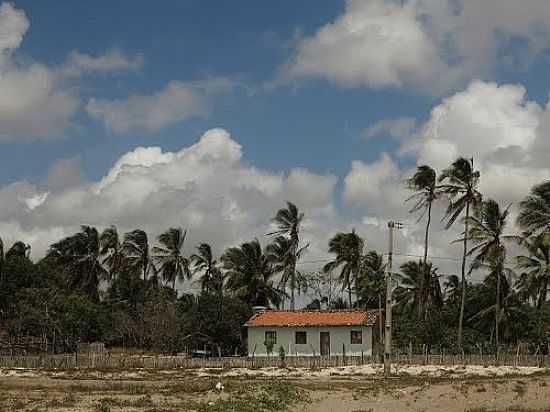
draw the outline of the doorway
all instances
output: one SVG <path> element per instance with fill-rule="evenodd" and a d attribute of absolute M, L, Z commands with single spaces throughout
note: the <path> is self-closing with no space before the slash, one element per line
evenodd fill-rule
<path fill-rule="evenodd" d="M 321 356 L 326 356 L 330 355 L 330 333 L 328 332 L 320 332 L 320 352 Z"/>

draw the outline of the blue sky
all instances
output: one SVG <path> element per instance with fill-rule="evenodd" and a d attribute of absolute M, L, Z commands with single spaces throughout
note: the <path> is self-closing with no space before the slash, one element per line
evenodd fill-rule
<path fill-rule="evenodd" d="M 545 0 L 422 0 L 418 1 L 378 0 L 229 1 L 199 0 L 149 2 L 140 0 L 54 1 L 17 0 L 0 6 L 0 164 L 0 201 L 7 205 L 0 213 L 0 235 L 11 240 L 22 239 L 38 244 L 35 250 L 43 251 L 54 238 L 73 232 L 79 224 L 118 225 L 124 230 L 141 225 L 155 233 L 176 222 L 190 228 L 198 240 L 210 240 L 220 248 L 265 233 L 271 215 L 287 198 L 301 205 L 309 219 L 304 233 L 312 238 L 311 256 L 325 255 L 327 238 L 335 231 L 356 228 L 376 247 L 383 245 L 384 221 L 392 217 L 414 222 L 407 212 L 403 182 L 417 163 L 428 163 L 441 170 L 459 155 L 475 156 L 486 193 L 502 202 L 518 201 L 533 184 L 550 175 L 545 155 L 550 147 L 550 111 L 546 108 L 550 82 L 550 8 Z M 402 249 L 416 254 L 422 243 L 422 223 L 402 234 Z M 456 232 L 435 233 L 435 253 L 447 256 L 460 252 L 448 246 Z M 224 199 L 214 209 L 211 201 L 214 190 Z M 167 211 L 155 220 L 150 215 L 154 209 Z"/>
<path fill-rule="evenodd" d="M 54 2 L 18 1 L 16 5 L 25 11 L 31 23 L 18 54 L 52 65 L 59 65 L 73 49 L 96 56 L 114 47 L 131 54 L 143 54 L 144 67 L 133 74 L 88 76 L 82 86 L 84 96 L 100 96 L 104 98 L 122 98 L 131 93 L 151 93 L 173 80 L 192 81 L 212 77 L 225 77 L 243 83 L 231 93 L 217 98 L 210 115 L 171 126 L 153 133 L 136 131 L 117 137 L 85 116 L 78 116 L 79 130 L 67 132 L 63 138 L 55 141 L 3 145 L 0 160 L 6 167 L 1 179 L 5 182 L 23 178 L 40 179 L 55 159 L 80 155 L 86 177 L 99 178 L 120 154 L 137 145 L 160 145 L 167 149 L 176 149 L 193 142 L 208 128 L 222 126 L 231 132 L 245 148 L 248 161 L 275 170 L 303 166 L 319 172 L 345 175 L 351 158 L 373 160 L 381 149 L 388 146 L 382 139 L 366 144 L 360 133 L 371 124 L 386 117 L 425 116 L 434 98 L 415 95 L 407 91 L 341 89 L 321 80 L 293 87 L 287 86 L 270 91 L 262 91 L 263 84 L 270 81 L 291 53 L 291 45 L 298 33 L 309 34 L 342 12 L 344 5 L 341 1 L 281 1 L 272 4 L 254 1 L 239 2 L 239 7 L 221 1 L 166 1 L 153 7 L 149 1 Z M 21 156 L 27 157 L 30 162 L 20 163 Z"/>

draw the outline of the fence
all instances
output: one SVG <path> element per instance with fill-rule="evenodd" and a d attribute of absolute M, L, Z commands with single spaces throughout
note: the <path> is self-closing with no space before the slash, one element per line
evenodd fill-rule
<path fill-rule="evenodd" d="M 112 356 L 108 354 L 80 354 L 47 355 L 27 356 L 0 356 L 0 368 L 61 369 L 128 369 L 143 368 L 147 369 L 200 368 L 252 368 L 275 367 L 304 368 L 320 368 L 372 364 L 377 364 L 381 360 L 377 357 L 365 356 L 332 356 L 286 357 L 284 361 L 276 357 L 247 357 L 191 358 L 184 356 Z M 495 365 L 495 357 L 490 355 L 470 354 L 461 355 L 449 354 L 401 354 L 397 353 L 392 358 L 392 363 L 403 365 L 482 365 L 486 366 Z M 513 353 L 505 351 L 501 353 L 498 365 L 550 367 L 550 355 L 540 355 Z"/>

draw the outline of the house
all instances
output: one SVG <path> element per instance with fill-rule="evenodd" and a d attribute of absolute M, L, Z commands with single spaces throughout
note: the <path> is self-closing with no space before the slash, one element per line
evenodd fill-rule
<path fill-rule="evenodd" d="M 365 356 L 371 356 L 372 352 L 374 335 L 376 331 L 377 313 L 361 310 L 294 310 L 258 310 L 246 323 L 248 335 L 248 356 L 259 356 L 278 355 L 282 346 L 286 356 L 326 356 L 330 355 Z M 268 348 L 272 348 L 269 354 Z"/>

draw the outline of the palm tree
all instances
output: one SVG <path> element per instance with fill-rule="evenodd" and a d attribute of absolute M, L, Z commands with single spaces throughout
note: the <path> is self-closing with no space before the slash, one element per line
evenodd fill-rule
<path fill-rule="evenodd" d="M 365 276 L 361 276 L 358 283 L 358 303 L 362 306 L 366 306 L 372 304 L 373 300 L 376 300 L 379 314 L 379 337 L 382 343 L 383 334 L 382 317 L 382 304 L 385 299 L 386 290 L 385 277 L 385 273 L 386 265 L 382 255 L 373 250 L 369 252 L 363 257 L 362 266 L 362 274 Z"/>
<path fill-rule="evenodd" d="M 283 235 L 289 238 L 289 244 L 288 257 L 286 260 L 288 275 L 290 279 L 291 305 L 291 310 L 295 310 L 295 288 L 297 284 L 296 277 L 297 275 L 296 268 L 299 252 L 299 236 L 300 226 L 304 216 L 293 203 L 287 201 L 287 207 L 277 211 L 276 216 L 272 219 L 277 229 L 267 235 L 279 236 Z M 307 244 L 306 246 L 300 250 L 307 248 Z"/>
<path fill-rule="evenodd" d="M 190 260 L 183 256 L 183 249 L 187 232 L 180 228 L 170 228 L 158 237 L 159 242 L 162 246 L 153 248 L 154 258 L 159 264 L 159 270 L 165 282 L 171 282 L 174 292 L 176 292 L 176 280 L 191 279 Z"/>
<path fill-rule="evenodd" d="M 122 249 L 122 245 L 116 226 L 110 226 L 101 233 L 100 240 L 101 249 L 100 253 L 104 258 L 101 263 L 108 268 L 110 280 L 114 280 L 119 273 L 123 268 L 124 258 Z"/>
<path fill-rule="evenodd" d="M 194 273 L 201 272 L 200 282 L 202 290 L 206 292 L 216 292 L 221 295 L 223 291 L 224 275 L 218 266 L 218 262 L 213 257 L 211 246 L 206 243 L 200 243 L 197 248 L 197 252 L 190 257 L 190 261 L 193 263 Z"/>
<path fill-rule="evenodd" d="M 70 288 L 78 288 L 87 292 L 91 298 L 97 301 L 99 299 L 98 288 L 100 281 L 108 277 L 107 271 L 101 263 L 100 258 L 100 247 L 99 234 L 96 228 L 88 226 L 81 226 L 81 231 L 73 235 L 59 241 L 50 246 L 47 256 L 55 261 L 62 266 L 68 277 L 67 281 Z"/>
<path fill-rule="evenodd" d="M 221 259 L 228 275 L 227 288 L 230 290 L 238 297 L 252 306 L 266 306 L 273 305 L 278 307 L 280 303 L 282 293 L 274 284 L 273 278 L 274 274 L 273 267 L 257 239 L 242 244 L 238 247 L 232 247 L 226 250 Z"/>
<path fill-rule="evenodd" d="M 362 266 L 364 244 L 364 240 L 352 230 L 352 232 L 346 233 L 341 232 L 336 234 L 329 242 L 329 253 L 334 254 L 335 258 L 324 266 L 324 271 L 329 272 L 341 267 L 340 278 L 342 285 L 342 290 L 347 289 L 349 307 L 352 308 L 352 287 L 358 280 Z"/>
<path fill-rule="evenodd" d="M 6 260 L 13 257 L 29 257 L 31 246 L 26 244 L 22 241 L 18 241 L 13 244 L 11 248 L 6 252 L 5 257 Z"/>
<path fill-rule="evenodd" d="M 424 293 L 425 299 L 424 304 L 426 308 L 441 308 L 443 304 L 443 296 L 436 267 L 434 269 L 429 261 L 426 266 L 423 261 L 408 261 L 400 266 L 401 273 L 396 275 L 398 283 L 394 293 L 398 307 L 402 310 L 411 311 L 416 310 Z M 429 278 L 425 280 L 425 268 L 428 268 Z M 424 290 L 420 291 L 422 283 Z"/>
<path fill-rule="evenodd" d="M 504 270 L 504 263 L 506 256 L 506 250 L 503 240 L 516 239 L 516 237 L 503 235 L 509 211 L 509 205 L 505 210 L 501 210 L 498 203 L 491 199 L 482 202 L 475 211 L 474 215 L 468 218 L 469 230 L 466 235 L 475 245 L 469 250 L 468 255 L 475 255 L 471 267 L 470 271 L 489 266 L 495 274 L 496 280 L 495 319 L 495 340 L 497 348 L 497 362 L 498 360 L 499 330 L 499 323 L 501 296 L 501 280 Z"/>
<path fill-rule="evenodd" d="M 498 338 L 499 330 L 503 325 L 505 329 L 510 329 L 511 323 L 516 322 L 514 318 L 517 318 L 517 314 L 523 312 L 521 301 L 517 292 L 513 290 L 510 280 L 515 276 L 513 270 L 505 266 L 503 261 L 499 259 L 495 262 L 490 258 L 487 264 L 481 264 L 480 268 L 485 269 L 489 272 L 482 285 L 482 296 L 484 288 L 488 291 L 494 291 L 496 287 L 500 289 L 500 299 L 492 304 L 482 309 L 471 318 L 470 320 L 486 318 L 495 313 L 497 314 L 498 324 L 495 321 L 494 327 L 496 347 L 498 351 Z"/>
<path fill-rule="evenodd" d="M 141 273 L 144 281 L 146 281 L 149 273 L 152 269 L 153 263 L 150 257 L 147 233 L 140 229 L 136 229 L 131 232 L 125 233 L 122 248 L 124 255 L 125 265 L 135 273 Z"/>
<path fill-rule="evenodd" d="M 527 255 L 521 255 L 516 257 L 517 268 L 524 270 L 519 279 L 517 286 L 521 294 L 525 296 L 533 297 L 537 307 L 540 311 L 546 301 L 547 297 L 548 288 L 550 284 L 550 233 L 544 232 L 530 238 L 526 238 L 521 242 L 524 246 L 528 253 Z"/>
<path fill-rule="evenodd" d="M 465 213 L 464 226 L 464 233 L 468 234 L 468 223 L 471 210 L 475 209 L 482 199 L 482 195 L 477 189 L 480 177 L 480 172 L 475 170 L 473 164 L 473 158 L 469 160 L 461 157 L 452 163 L 450 167 L 444 170 L 438 180 L 444 183 L 439 187 L 440 192 L 449 197 L 449 204 L 447 208 L 445 217 L 447 220 L 446 229 L 449 229 L 463 212 Z M 463 251 L 461 269 L 461 293 L 459 323 L 458 328 L 458 348 L 462 350 L 462 344 L 463 324 L 466 295 L 466 261 L 468 246 L 468 236 L 464 236 L 463 241 Z"/>
<path fill-rule="evenodd" d="M 427 263 L 429 238 L 429 231 L 431 220 L 432 203 L 438 198 L 436 172 L 429 165 L 422 165 L 417 167 L 415 174 L 407 180 L 407 187 L 415 193 L 405 201 L 414 201 L 414 205 L 409 212 L 412 213 L 420 212 L 419 221 L 427 214 L 427 219 L 425 231 L 423 265 L 424 263 L 424 276 L 420 278 L 419 290 L 420 298 L 418 305 L 418 317 L 425 317 L 426 314 L 424 302 L 427 298 L 426 289 L 426 285 L 429 280 L 430 275 Z"/>
<path fill-rule="evenodd" d="M 460 278 L 456 275 L 451 275 L 447 277 L 447 278 L 444 284 L 444 289 L 445 299 L 447 302 L 458 303 L 460 302 L 462 293 L 462 284 Z"/>
<path fill-rule="evenodd" d="M 536 234 L 542 232 L 546 232 L 550 231 L 550 181 L 546 181 L 533 187 L 529 196 L 526 197 L 520 204 L 520 212 L 517 221 L 521 228 L 530 234 Z"/>
<path fill-rule="evenodd" d="M 290 285 L 291 291 L 296 291 L 300 292 L 304 290 L 307 285 L 307 279 L 303 276 L 301 272 L 297 270 L 293 272 L 292 268 L 292 264 L 294 257 L 291 252 L 292 250 L 291 239 L 279 234 L 266 248 L 266 252 L 269 260 L 273 265 L 274 273 L 281 274 L 278 286 L 279 289 L 286 291 L 287 285 Z M 296 259 L 299 259 L 301 255 L 308 246 L 304 246 L 296 251 Z M 284 309 L 285 300 L 285 296 L 283 295 L 281 303 Z"/>

